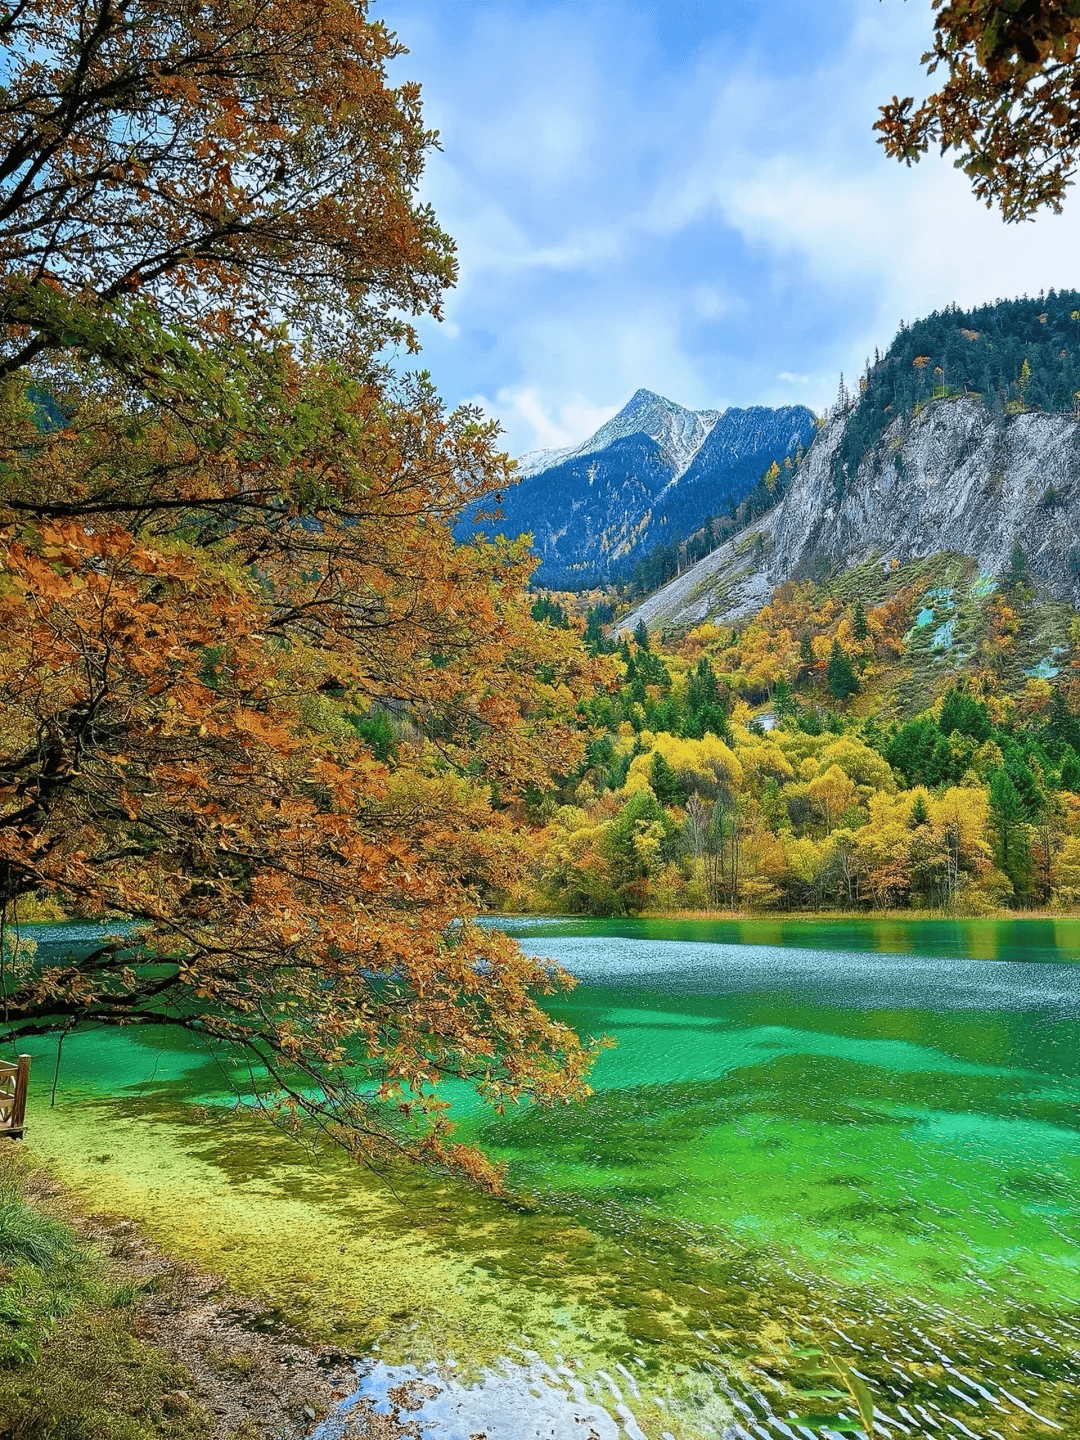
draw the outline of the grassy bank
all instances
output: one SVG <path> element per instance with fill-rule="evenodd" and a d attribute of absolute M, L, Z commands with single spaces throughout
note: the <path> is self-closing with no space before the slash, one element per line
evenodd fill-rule
<path fill-rule="evenodd" d="M 0 1144 L 0 1432 L 17 1440 L 46 1440 L 56 1436 L 102 1440 L 202 1440 L 210 1434 L 208 1417 L 198 1407 L 178 1400 L 191 1382 L 187 1372 L 154 1347 L 142 1343 L 132 1331 L 137 1289 L 111 1272 L 111 1267 L 78 1238 L 47 1178 L 12 1141 Z"/>
<path fill-rule="evenodd" d="M 235 1301 L 214 1278 L 166 1257 L 121 1216 L 91 1215 L 15 1142 L 0 1142 L 0 1436 L 16 1440 L 283 1440 L 301 1433 L 347 1387 L 319 1369 L 319 1354 L 283 1337 L 269 1338 L 248 1330 Z"/>

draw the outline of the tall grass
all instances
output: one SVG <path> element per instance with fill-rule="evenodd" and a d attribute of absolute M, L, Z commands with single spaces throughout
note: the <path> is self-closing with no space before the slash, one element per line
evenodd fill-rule
<path fill-rule="evenodd" d="M 175 1400 L 190 1382 L 189 1373 L 167 1355 L 132 1335 L 131 1311 L 142 1294 L 156 1286 L 110 1275 L 108 1267 L 82 1249 L 70 1227 L 42 1211 L 34 1201 L 31 1157 L 19 1147 L 0 1139 L 0 1436 L 7 1440 L 207 1440 L 210 1426 L 199 1406 Z"/>
<path fill-rule="evenodd" d="M 0 1264 L 12 1267 L 22 1264 L 31 1266 L 42 1272 L 49 1273 L 62 1269 L 66 1272 L 76 1263 L 78 1252 L 77 1240 L 67 1227 L 28 1205 L 13 1186 L 9 1184 L 0 1188 Z"/>

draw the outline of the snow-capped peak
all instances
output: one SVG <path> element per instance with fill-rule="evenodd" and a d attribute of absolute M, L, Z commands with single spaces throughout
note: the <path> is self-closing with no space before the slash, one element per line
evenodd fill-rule
<path fill-rule="evenodd" d="M 543 450 L 531 452 L 518 459 L 518 476 L 525 478 L 550 468 L 568 459 L 602 450 L 617 440 L 634 434 L 645 433 L 657 443 L 675 478 L 683 474 L 723 412 L 708 410 L 700 412 L 691 411 L 642 387 L 626 405 L 591 437 L 578 446 L 560 450 Z"/>

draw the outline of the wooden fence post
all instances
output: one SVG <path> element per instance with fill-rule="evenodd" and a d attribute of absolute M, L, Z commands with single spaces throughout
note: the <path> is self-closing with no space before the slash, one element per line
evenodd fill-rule
<path fill-rule="evenodd" d="M 16 1064 L 0 1063 L 0 1135 L 6 1135 L 14 1139 L 22 1139 L 25 1127 L 25 1117 L 31 1060 L 30 1055 L 19 1055 Z"/>
<path fill-rule="evenodd" d="M 13 1137 L 19 1139 L 23 1138 L 31 1062 L 31 1055 L 23 1054 L 18 1056 L 12 1119 Z"/>

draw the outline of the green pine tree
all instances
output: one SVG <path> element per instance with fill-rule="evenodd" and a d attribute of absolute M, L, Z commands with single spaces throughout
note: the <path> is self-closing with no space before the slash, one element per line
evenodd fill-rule
<path fill-rule="evenodd" d="M 782 719 L 794 713 L 797 709 L 797 704 L 791 688 L 786 678 L 780 677 L 775 685 L 773 697 L 773 707 L 777 716 Z"/>
<path fill-rule="evenodd" d="M 1020 544 L 1015 542 L 1011 555 L 1009 565 L 1002 579 L 1003 588 L 1010 593 L 1029 585 L 1029 578 L 1027 568 L 1026 558 Z"/>
<path fill-rule="evenodd" d="M 653 792 L 662 805 L 668 806 L 685 804 L 687 798 L 685 789 L 676 772 L 660 752 L 656 750 L 652 760 L 649 773 L 650 784 Z"/>
<path fill-rule="evenodd" d="M 859 681 L 850 659 L 838 642 L 834 640 L 830 655 L 827 670 L 827 680 L 830 693 L 836 698 L 842 700 L 859 691 Z"/>
<path fill-rule="evenodd" d="M 990 789 L 990 805 L 991 821 L 996 841 L 996 856 L 1000 868 L 1013 884 L 1014 893 L 1018 899 L 1025 895 L 1030 887 L 1031 874 L 1030 849 L 1025 821 L 1026 809 L 1020 794 L 1007 772 L 1003 768 L 994 774 Z"/>

